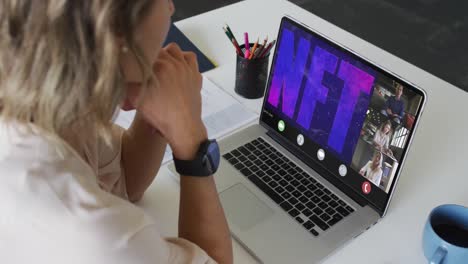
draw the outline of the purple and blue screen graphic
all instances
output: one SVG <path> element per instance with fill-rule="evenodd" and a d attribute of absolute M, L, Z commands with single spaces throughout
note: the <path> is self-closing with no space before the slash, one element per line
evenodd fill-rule
<path fill-rule="evenodd" d="M 269 92 L 267 96 L 267 107 L 273 108 L 285 121 L 302 131 L 312 140 L 334 154 L 341 160 L 347 164 L 351 163 L 352 158 L 369 105 L 377 73 L 369 67 L 358 61 L 348 54 L 331 46 L 324 41 L 305 32 L 291 24 L 285 22 L 278 44 L 277 55 L 273 70 Z"/>

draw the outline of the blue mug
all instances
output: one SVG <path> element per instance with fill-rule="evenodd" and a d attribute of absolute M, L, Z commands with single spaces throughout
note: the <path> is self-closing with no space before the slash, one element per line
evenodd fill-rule
<path fill-rule="evenodd" d="M 458 205 L 441 205 L 432 210 L 426 223 L 423 236 L 423 248 L 425 257 L 428 259 L 430 264 L 464 264 L 468 263 L 468 208 Z"/>

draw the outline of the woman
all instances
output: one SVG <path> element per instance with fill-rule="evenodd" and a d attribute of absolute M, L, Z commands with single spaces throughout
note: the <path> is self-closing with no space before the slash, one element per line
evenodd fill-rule
<path fill-rule="evenodd" d="M 208 263 L 215 262 L 232 263 L 232 251 L 229 231 L 212 176 L 202 178 L 181 176 L 179 227 L 179 237 L 162 239 L 155 223 L 140 209 L 131 203 L 140 200 L 157 173 L 167 144 L 172 148 L 174 157 L 181 160 L 193 160 L 200 146 L 207 138 L 206 128 L 201 120 L 201 77 L 194 54 L 181 51 L 175 44 L 162 48 L 170 23 L 170 18 L 174 11 L 172 0 L 103 0 L 85 1 L 63 0 L 5 0 L 0 2 L 0 146 L 0 176 L 3 181 L 0 188 L 0 206 L 3 218 L 0 222 L 0 259 L 6 263 Z M 123 110 L 137 109 L 137 116 L 127 131 L 111 124 L 113 115 L 120 106 Z"/>
<path fill-rule="evenodd" d="M 360 174 L 365 177 L 377 186 L 380 186 L 380 184 L 383 172 L 382 167 L 382 155 L 380 152 L 376 151 L 375 150 L 372 160 L 366 163 L 366 165 L 360 170 Z"/>
<path fill-rule="evenodd" d="M 380 151 L 391 154 L 391 150 L 389 148 L 390 137 L 392 128 L 392 125 L 389 119 L 386 123 L 385 121 L 376 132 L 373 139 L 373 143 L 376 148 Z"/>

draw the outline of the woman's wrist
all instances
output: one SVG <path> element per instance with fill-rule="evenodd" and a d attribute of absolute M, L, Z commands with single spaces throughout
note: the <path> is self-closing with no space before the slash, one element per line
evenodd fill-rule
<path fill-rule="evenodd" d="M 174 157 L 180 160 L 193 160 L 198 152 L 200 145 L 208 139 L 207 132 L 205 127 L 203 124 L 191 130 L 193 131 L 184 136 L 180 136 L 180 138 L 173 140 L 170 144 Z"/>
<path fill-rule="evenodd" d="M 148 140 L 157 139 L 160 143 L 162 139 L 165 144 L 167 144 L 167 140 L 163 137 L 159 130 L 153 126 L 147 121 L 139 111 L 137 111 L 137 112 L 134 119 L 132 124 L 128 130 L 127 131 L 128 134 L 134 137 L 142 137 L 146 139 L 144 140 Z"/>

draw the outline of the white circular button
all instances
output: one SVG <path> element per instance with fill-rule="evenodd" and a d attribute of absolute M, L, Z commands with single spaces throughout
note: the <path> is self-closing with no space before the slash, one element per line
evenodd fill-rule
<path fill-rule="evenodd" d="M 319 149 L 317 153 L 317 158 L 321 161 L 323 161 L 325 158 L 325 151 L 323 149 Z"/>
<path fill-rule="evenodd" d="M 340 165 L 339 169 L 339 173 L 342 177 L 346 176 L 347 172 L 347 167 L 344 165 Z"/>
<path fill-rule="evenodd" d="M 304 136 L 301 134 L 300 133 L 297 137 L 297 143 L 300 147 L 301 146 L 304 144 Z"/>

